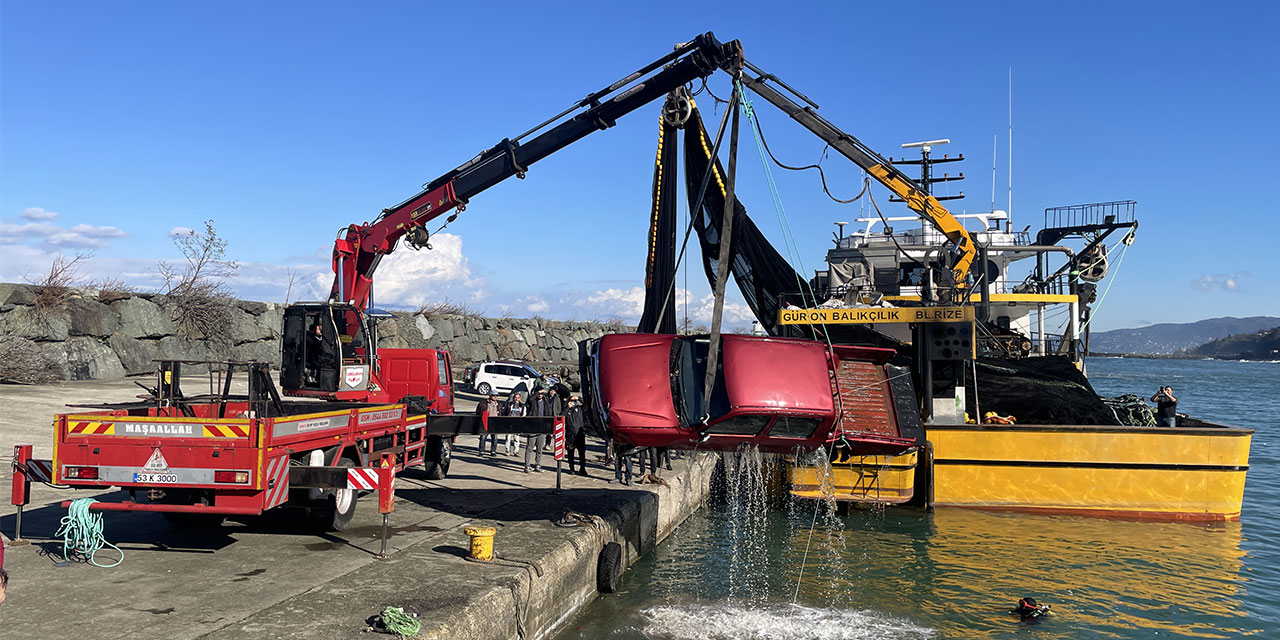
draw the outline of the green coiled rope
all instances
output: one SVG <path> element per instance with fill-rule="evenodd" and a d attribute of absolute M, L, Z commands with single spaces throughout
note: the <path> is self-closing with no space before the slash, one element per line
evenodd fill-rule
<path fill-rule="evenodd" d="M 417 635 L 421 628 L 420 622 L 415 618 L 406 612 L 400 607 L 387 606 L 383 611 L 381 615 L 382 621 L 388 631 L 403 636 L 411 637 Z"/>
<path fill-rule="evenodd" d="M 68 509 L 68 514 L 60 521 L 60 527 L 55 535 L 63 537 L 63 552 L 64 560 L 70 560 L 73 553 L 83 557 L 88 563 L 98 567 L 107 568 L 115 567 L 122 563 L 124 554 L 122 550 L 106 541 L 103 536 L 103 517 L 101 513 L 95 513 L 90 510 L 90 506 L 97 501 L 92 498 L 83 498 L 72 501 Z M 105 546 L 109 547 L 120 554 L 119 559 L 110 564 L 101 564 L 96 561 L 96 553 Z"/>

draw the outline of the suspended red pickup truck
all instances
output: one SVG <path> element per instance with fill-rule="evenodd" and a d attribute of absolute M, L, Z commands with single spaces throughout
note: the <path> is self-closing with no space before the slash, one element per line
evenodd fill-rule
<path fill-rule="evenodd" d="M 887 364 L 894 350 L 834 345 L 808 340 L 731 335 L 721 337 L 721 353 L 710 399 L 702 397 L 710 338 L 659 334 L 611 334 L 583 344 L 582 375 L 592 422 L 617 442 L 631 446 L 713 450 L 733 450 L 744 444 L 754 444 L 764 451 L 784 453 L 815 449 L 836 438 L 867 454 L 898 453 L 923 444 L 923 431 L 907 371 Z"/>

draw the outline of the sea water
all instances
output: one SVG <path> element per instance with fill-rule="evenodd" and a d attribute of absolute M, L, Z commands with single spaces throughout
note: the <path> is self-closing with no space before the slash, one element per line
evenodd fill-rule
<path fill-rule="evenodd" d="M 1241 521 L 1215 524 L 1157 523 L 1063 516 L 1038 516 L 941 508 L 931 513 L 898 507 L 836 516 L 823 503 L 807 502 L 761 512 L 742 503 L 708 507 L 688 520 L 662 544 L 625 573 L 619 593 L 600 597 L 558 637 L 674 640 L 922 638 L 1280 638 L 1280 455 L 1280 363 L 1119 359 L 1091 359 L 1089 377 L 1101 395 L 1132 393 L 1149 397 L 1160 385 L 1173 385 L 1180 411 L 1212 421 L 1255 429 Z M 1024 595 L 1052 605 L 1052 614 L 1032 626 L 1007 612 Z"/>

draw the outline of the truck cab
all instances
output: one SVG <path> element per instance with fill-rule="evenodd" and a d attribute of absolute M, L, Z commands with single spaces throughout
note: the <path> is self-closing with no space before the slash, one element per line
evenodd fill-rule
<path fill-rule="evenodd" d="M 433 349 L 377 349 L 377 321 L 392 317 L 388 312 L 373 309 L 362 311 L 351 305 L 322 302 L 295 303 L 286 308 L 283 320 L 280 383 L 286 395 L 315 397 L 331 400 L 366 402 L 399 402 L 408 397 L 416 397 L 409 411 L 453 413 L 453 383 L 449 353 Z"/>

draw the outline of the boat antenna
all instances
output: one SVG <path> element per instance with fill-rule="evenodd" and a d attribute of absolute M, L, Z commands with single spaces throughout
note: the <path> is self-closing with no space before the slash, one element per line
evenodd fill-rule
<path fill-rule="evenodd" d="M 993 134 L 993 172 L 992 183 L 991 206 L 991 211 L 995 212 L 996 202 L 997 159 L 998 157 L 998 134 Z"/>
<path fill-rule="evenodd" d="M 1011 231 L 1012 225 L 1012 161 L 1013 155 L 1012 132 L 1012 68 L 1010 64 L 1008 75 L 1008 126 L 1009 132 L 1008 136 L 1009 156 L 1008 181 L 1008 208 L 1006 222 L 1006 232 Z"/>

